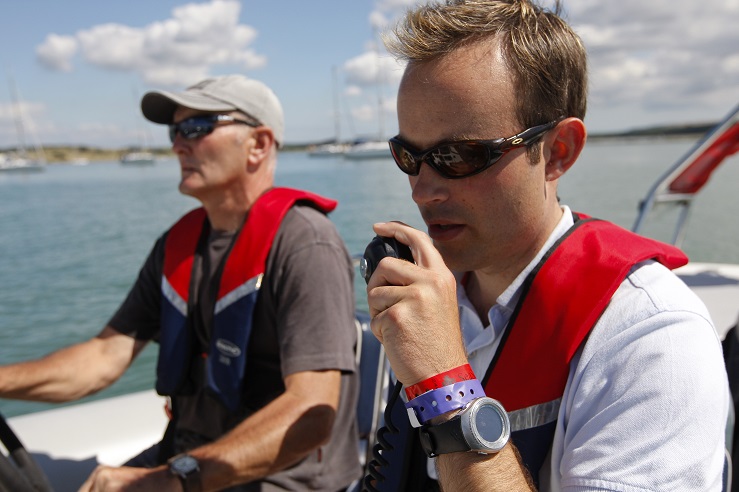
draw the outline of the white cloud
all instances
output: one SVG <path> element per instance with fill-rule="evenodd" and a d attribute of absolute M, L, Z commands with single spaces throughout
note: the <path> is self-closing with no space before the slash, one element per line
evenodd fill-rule
<path fill-rule="evenodd" d="M 739 100 L 739 59 L 737 54 L 739 31 L 736 27 L 739 11 L 739 0 L 626 0 L 607 2 L 591 0 L 563 0 L 564 18 L 583 39 L 589 56 L 590 88 L 590 107 L 606 110 L 628 105 L 636 110 L 654 114 L 667 108 L 679 106 L 684 110 L 707 111 L 707 106 L 713 106 L 713 112 L 719 114 Z M 422 1 L 418 0 L 376 0 L 370 19 L 373 25 L 394 23 L 406 9 Z M 371 56 L 366 53 L 347 62 L 346 69 L 354 83 L 364 86 L 375 77 L 377 69 Z M 398 82 L 403 67 L 395 67 L 394 71 L 385 75 L 387 82 Z M 545 7 L 552 7 L 553 0 L 540 0 Z"/>
<path fill-rule="evenodd" d="M 379 74 L 379 63 L 377 53 L 369 51 L 364 53 L 349 60 L 344 63 L 343 68 L 348 83 L 363 86 L 373 85 L 379 83 L 378 72 Z"/>
<path fill-rule="evenodd" d="M 46 67 L 57 70 L 72 70 L 71 60 L 77 48 L 85 62 L 103 69 L 138 72 L 146 83 L 154 85 L 180 85 L 194 82 L 207 76 L 212 67 L 233 65 L 247 71 L 266 65 L 266 58 L 248 46 L 257 38 L 257 31 L 252 27 L 238 24 L 241 5 L 237 0 L 212 0 L 207 3 L 191 3 L 173 9 L 172 18 L 150 24 L 142 28 L 136 28 L 113 23 L 94 26 L 78 32 L 73 36 L 49 35 L 44 43 L 37 48 L 38 59 Z"/>
<path fill-rule="evenodd" d="M 349 60 L 344 63 L 343 68 L 348 83 L 364 87 L 380 85 L 397 85 L 402 75 L 403 65 L 399 63 L 393 58 L 387 55 L 381 55 L 374 51 L 368 51 Z"/>
<path fill-rule="evenodd" d="M 419 0 L 377 0 L 376 5 L 377 9 L 384 11 L 395 11 L 396 13 L 399 11 L 403 11 L 406 9 L 411 7 L 416 4 L 421 3 Z"/>
<path fill-rule="evenodd" d="M 739 53 L 728 57 L 723 61 L 722 65 L 726 73 L 739 74 Z"/>
<path fill-rule="evenodd" d="M 358 86 L 354 85 L 349 85 L 347 86 L 346 86 L 343 92 L 344 95 L 350 97 L 354 97 L 359 96 L 363 93 L 362 89 Z"/>
<path fill-rule="evenodd" d="M 37 57 L 41 64 L 50 69 L 61 71 L 71 71 L 72 67 L 71 60 L 78 48 L 78 44 L 75 38 L 70 36 L 62 36 L 54 34 L 49 34 L 43 44 L 39 45 L 36 50 Z"/>
<path fill-rule="evenodd" d="M 137 63 L 140 63 L 143 52 L 144 36 L 141 30 L 117 24 L 103 24 L 84 31 L 80 31 L 77 35 L 82 53 L 87 62 L 93 65 L 105 68 L 124 70 L 136 67 Z"/>
<path fill-rule="evenodd" d="M 736 27 L 736 15 L 739 10 L 739 2 L 722 0 L 654 0 L 647 2 L 640 0 L 622 0 L 618 2 L 594 2 L 590 0 L 570 0 L 564 3 L 569 13 L 567 17 L 584 42 L 589 54 L 591 81 L 590 99 L 594 104 L 606 107 L 616 107 L 625 103 L 646 111 L 653 111 L 680 104 L 683 108 L 713 106 L 720 110 L 734 104 L 739 97 L 739 72 L 736 68 L 736 52 L 739 45 L 739 31 Z"/>
<path fill-rule="evenodd" d="M 381 30 L 385 28 L 389 24 L 390 20 L 386 16 L 386 15 L 381 12 L 377 11 L 372 11 L 369 17 L 370 26 L 377 30 Z"/>
<path fill-rule="evenodd" d="M 382 104 L 382 110 L 385 115 L 393 115 L 396 113 L 397 101 L 397 97 L 393 96 L 394 97 L 384 98 Z"/>
<path fill-rule="evenodd" d="M 365 104 L 358 106 L 351 109 L 351 113 L 353 118 L 358 121 L 363 122 L 375 121 L 377 116 L 377 112 L 375 107 L 369 104 Z"/>
<path fill-rule="evenodd" d="M 369 19 L 370 25 L 374 28 L 380 30 L 390 27 L 403 15 L 405 11 L 417 4 L 424 3 L 422 0 L 375 0 L 374 9 L 370 14 Z"/>

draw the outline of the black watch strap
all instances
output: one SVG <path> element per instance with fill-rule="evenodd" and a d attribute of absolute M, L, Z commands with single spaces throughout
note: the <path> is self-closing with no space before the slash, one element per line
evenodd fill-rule
<path fill-rule="evenodd" d="M 441 424 L 432 426 L 426 425 L 419 429 L 419 436 L 422 447 L 428 457 L 434 457 L 443 454 L 458 452 L 466 452 L 471 449 L 463 435 L 461 425 L 461 415 L 457 415 L 451 419 Z"/>
<path fill-rule="evenodd" d="M 183 489 L 184 492 L 202 492 L 202 489 L 199 472 L 187 474 L 187 477 L 180 477 Z"/>
<path fill-rule="evenodd" d="M 180 481 L 184 492 L 202 492 L 202 488 L 199 465 L 196 459 L 186 453 L 182 453 L 168 460 L 169 469 L 171 474 L 175 475 Z"/>

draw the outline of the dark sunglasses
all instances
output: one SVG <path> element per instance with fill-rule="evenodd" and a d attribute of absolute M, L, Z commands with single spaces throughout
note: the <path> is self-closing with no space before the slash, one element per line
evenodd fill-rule
<path fill-rule="evenodd" d="M 411 176 L 418 176 L 421 164 L 425 162 L 442 176 L 449 179 L 460 179 L 480 173 L 493 165 L 506 153 L 516 148 L 527 146 L 537 141 L 543 134 L 556 126 L 561 120 L 561 118 L 549 123 L 533 127 L 511 137 L 488 140 L 474 140 L 445 142 L 425 150 L 417 151 L 396 136 L 389 140 L 389 144 L 392 155 L 398 167 L 405 173 Z"/>
<path fill-rule="evenodd" d="M 184 138 L 190 140 L 200 138 L 212 133 L 217 125 L 222 124 L 245 124 L 254 128 L 261 125 L 257 122 L 241 120 L 228 115 L 216 114 L 211 115 L 202 115 L 189 118 L 173 124 L 169 124 L 169 135 L 170 139 L 173 144 L 178 133 Z"/>

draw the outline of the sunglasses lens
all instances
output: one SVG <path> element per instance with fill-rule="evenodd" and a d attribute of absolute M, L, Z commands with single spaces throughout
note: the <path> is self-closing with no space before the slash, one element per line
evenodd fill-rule
<path fill-rule="evenodd" d="M 489 161 L 489 155 L 487 146 L 470 142 L 457 144 L 443 145 L 430 152 L 427 158 L 435 169 L 445 177 L 458 178 L 472 174 L 486 167 Z"/>
<path fill-rule="evenodd" d="M 420 166 L 420 162 L 417 162 L 413 155 L 401 144 L 397 141 L 391 140 L 390 145 L 391 152 L 396 163 L 401 170 L 408 175 L 415 176 L 418 174 Z"/>
<path fill-rule="evenodd" d="M 497 161 L 503 153 L 489 148 L 485 144 L 472 141 L 446 144 L 430 149 L 421 154 L 409 150 L 398 138 L 390 139 L 390 147 L 393 158 L 400 169 L 405 173 L 412 176 L 418 176 L 421 164 L 425 162 L 444 177 L 452 179 L 461 178 L 481 172 Z"/>
<path fill-rule="evenodd" d="M 169 125 L 170 139 L 173 143 L 178 133 L 185 139 L 197 139 L 209 134 L 214 130 L 214 121 L 210 119 L 198 118 L 191 118 L 182 121 L 176 124 Z"/>

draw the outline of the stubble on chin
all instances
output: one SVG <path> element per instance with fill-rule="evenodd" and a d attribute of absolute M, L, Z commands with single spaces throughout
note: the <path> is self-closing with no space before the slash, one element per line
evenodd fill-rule
<path fill-rule="evenodd" d="M 452 247 L 440 243 L 434 240 L 431 240 L 434 246 L 440 254 L 447 268 L 452 271 L 463 271 L 465 263 L 464 258 L 464 253 Z"/>

